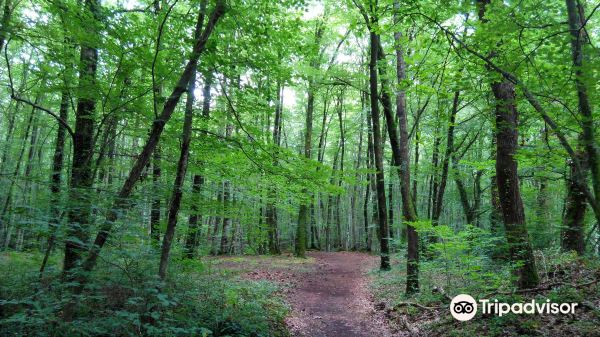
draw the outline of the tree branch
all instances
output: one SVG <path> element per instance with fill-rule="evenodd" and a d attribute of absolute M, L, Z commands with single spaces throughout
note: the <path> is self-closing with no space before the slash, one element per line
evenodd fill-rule
<path fill-rule="evenodd" d="M 50 115 L 58 121 L 67 131 L 72 139 L 74 136 L 74 132 L 67 122 L 60 117 L 59 115 L 48 109 L 26 99 L 18 96 L 15 92 L 14 87 L 12 76 L 11 68 L 9 60 L 7 53 L 8 47 L 9 42 L 10 44 L 10 38 L 6 44 L 4 54 L 5 62 L 6 62 L 9 80 L 10 96 L 13 100 L 27 104 L 31 106 L 36 109 L 43 111 Z"/>

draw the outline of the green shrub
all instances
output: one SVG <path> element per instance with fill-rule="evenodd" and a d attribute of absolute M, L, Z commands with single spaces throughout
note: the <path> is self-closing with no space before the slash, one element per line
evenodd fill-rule
<path fill-rule="evenodd" d="M 63 320 L 63 309 L 69 298 L 66 286 L 60 282 L 59 268 L 50 268 L 40 283 L 37 270 L 38 257 L 14 253 L 2 255 L 1 272 L 9 277 L 0 278 L 0 335 L 5 336 L 167 336 L 282 336 L 286 334 L 282 323 L 287 311 L 275 294 L 276 287 L 266 282 L 245 281 L 235 277 L 212 273 L 199 261 L 172 261 L 169 280 L 163 284 L 155 275 L 157 257 L 149 250 L 143 254 L 128 256 L 121 251 L 117 255 L 106 258 L 93 274 L 90 282 L 77 302 L 75 318 L 71 323 Z"/>

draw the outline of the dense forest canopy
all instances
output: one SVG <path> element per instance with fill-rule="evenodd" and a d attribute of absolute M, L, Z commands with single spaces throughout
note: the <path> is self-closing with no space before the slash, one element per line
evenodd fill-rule
<path fill-rule="evenodd" d="M 2 276 L 0 299 L 0 331 L 7 335 L 112 335 L 120 323 L 122 335 L 236 335 L 224 326 L 223 306 L 196 310 L 185 294 L 212 294 L 205 304 L 239 289 L 215 281 L 204 273 L 211 255 L 277 255 L 290 252 L 303 259 L 307 250 L 372 252 L 380 257 L 380 270 L 396 274 L 402 284 L 402 298 L 469 287 L 485 292 L 496 289 L 534 289 L 549 283 L 548 260 L 583 259 L 597 263 L 600 252 L 600 138 L 597 134 L 600 79 L 600 3 L 589 0 L 452 1 L 352 0 L 336 1 L 278 0 L 0 0 L 0 241 Z M 107 288 L 124 287 L 118 298 L 101 304 Z M 262 322 L 245 331 L 265 329 Z"/>

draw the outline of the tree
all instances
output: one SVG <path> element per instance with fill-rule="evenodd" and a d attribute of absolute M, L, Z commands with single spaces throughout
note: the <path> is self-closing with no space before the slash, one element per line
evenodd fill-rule
<path fill-rule="evenodd" d="M 313 120 L 315 93 L 316 80 L 314 75 L 309 77 L 308 84 L 308 94 L 306 112 L 304 138 L 304 157 L 311 160 L 312 144 Z M 299 207 L 298 222 L 296 233 L 295 255 L 299 257 L 305 257 L 307 227 L 309 223 L 309 209 L 307 203 L 301 203 Z M 323 20 L 318 20 L 315 27 L 314 42 L 315 49 L 319 50 L 320 46 L 320 41 L 323 34 Z M 313 56 L 311 63 L 311 68 L 316 69 L 320 66 L 320 56 Z"/>
<path fill-rule="evenodd" d="M 577 172 L 577 167 L 589 168 L 592 178 L 594 195 L 597 199 L 600 194 L 600 163 L 597 146 L 592 111 L 586 85 L 586 73 L 583 68 L 585 59 L 584 46 L 588 40 L 583 22 L 585 17 L 583 8 L 579 2 L 571 0 L 566 0 L 571 46 L 573 65 L 575 72 L 574 80 L 577 93 L 578 108 L 581 119 L 582 132 L 579 141 L 585 149 L 587 157 L 583 155 L 580 150 L 576 152 L 576 157 L 571 159 L 580 163 L 571 165 L 571 179 L 578 179 L 577 175 L 583 175 L 585 172 Z M 583 233 L 583 223 L 586 207 L 583 201 L 585 199 L 583 192 L 576 182 L 568 183 L 567 208 L 564 221 L 566 228 L 563 239 L 563 248 L 567 250 L 573 250 L 582 255 L 585 249 L 585 243 Z"/>
<path fill-rule="evenodd" d="M 181 145 L 180 156 L 177 166 L 175 179 L 168 213 L 166 233 L 163 237 L 159 269 L 159 277 L 165 280 L 168 264 L 170 251 L 177 223 L 177 219 L 183 193 L 183 185 L 187 170 L 189 158 L 193 118 L 193 107 L 195 99 L 194 95 L 196 80 L 196 69 L 192 68 L 191 73 L 187 87 L 187 95 Z M 198 40 L 200 36 L 200 27 L 204 26 L 206 6 L 206 1 L 202 1 L 200 12 L 194 39 Z"/>
<path fill-rule="evenodd" d="M 535 262 L 525 223 L 525 217 L 523 203 L 521 198 L 517 168 L 517 162 L 514 157 L 518 146 L 518 114 L 516 106 L 516 95 L 513 83 L 505 79 L 501 81 L 493 81 L 491 85 L 493 94 L 496 100 L 495 113 L 496 167 L 496 179 L 506 236 L 512 262 L 520 264 L 517 268 L 518 284 L 520 288 L 532 288 L 539 283 Z M 486 6 L 490 1 L 484 0 L 478 2 L 479 8 L 479 19 L 485 24 Z"/>
<path fill-rule="evenodd" d="M 209 19 L 203 30 L 201 24 L 203 12 L 199 12 L 196 28 L 196 32 L 202 30 L 202 34 L 195 34 L 194 46 L 190 57 L 175 86 L 170 96 L 165 102 L 161 113 L 158 118 L 154 121 L 152 128 L 142 151 L 135 162 L 120 190 L 117 197 L 108 211 L 105 222 L 101 225 L 100 229 L 88 254 L 83 265 L 83 269 L 89 272 L 95 267 L 99 255 L 102 248 L 106 242 L 115 222 L 118 218 L 122 209 L 126 207 L 128 203 L 127 200 L 141 175 L 143 169 L 147 164 L 150 159 L 150 156 L 156 147 L 159 138 L 167 122 L 171 117 L 181 96 L 186 89 L 198 64 L 198 60 L 200 56 L 204 51 L 207 43 L 220 18 L 224 15 L 226 7 L 224 1 L 218 1 L 209 17 Z"/>
<path fill-rule="evenodd" d="M 193 202 L 191 206 L 191 212 L 188 223 L 188 231 L 186 237 L 185 249 L 186 253 L 186 257 L 190 259 L 194 257 L 199 244 L 200 226 L 202 222 L 202 216 L 199 210 L 198 204 L 201 203 L 200 193 L 205 182 L 205 177 L 200 174 L 194 174 L 193 179 L 192 186 Z M 208 120 L 210 113 L 211 89 L 213 78 L 212 72 L 208 71 L 204 76 L 204 85 L 202 91 L 203 98 L 202 109 L 202 115 L 203 119 Z M 203 136 L 207 136 L 205 133 Z"/>
<path fill-rule="evenodd" d="M 79 268 L 89 240 L 89 225 L 91 221 L 91 191 L 94 181 L 92 166 L 92 159 L 94 148 L 94 132 L 96 100 L 95 93 L 97 89 L 96 78 L 96 73 L 98 62 L 98 46 L 99 33 L 95 28 L 99 19 L 100 7 L 96 0 L 86 0 L 84 4 L 86 14 L 93 22 L 86 28 L 90 41 L 86 41 L 81 44 L 79 71 L 78 100 L 75 116 L 75 129 L 73 139 L 73 158 L 70 181 L 69 201 L 70 207 L 67 217 L 68 224 L 63 269 L 65 280 L 70 282 L 76 279 L 74 269 Z"/>
<path fill-rule="evenodd" d="M 389 243 L 388 239 L 389 231 L 387 217 L 383 160 L 379 105 L 377 65 L 379 58 L 380 47 L 379 36 L 375 31 L 378 21 L 375 16 L 368 18 L 366 12 L 362 8 L 363 15 L 366 22 L 369 27 L 370 54 L 369 69 L 369 81 L 371 112 L 371 119 L 373 135 L 373 144 L 374 160 L 376 172 L 376 188 L 378 211 L 379 232 L 380 244 L 380 270 L 390 270 L 389 253 Z M 377 10 L 372 2 L 370 9 L 373 13 Z"/>

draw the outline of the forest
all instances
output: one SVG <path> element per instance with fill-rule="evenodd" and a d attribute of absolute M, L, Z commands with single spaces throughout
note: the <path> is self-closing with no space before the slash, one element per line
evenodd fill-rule
<path fill-rule="evenodd" d="M 600 4 L 593 0 L 0 0 L 0 336 L 307 336 L 600 336 Z M 514 303 L 576 304 L 573 312 L 534 313 L 516 312 Z M 472 313 L 457 305 L 458 294 L 469 294 L 476 307 Z M 492 302 L 498 306 L 477 306 L 474 299 Z M 502 314 L 502 302 L 513 309 Z"/>

